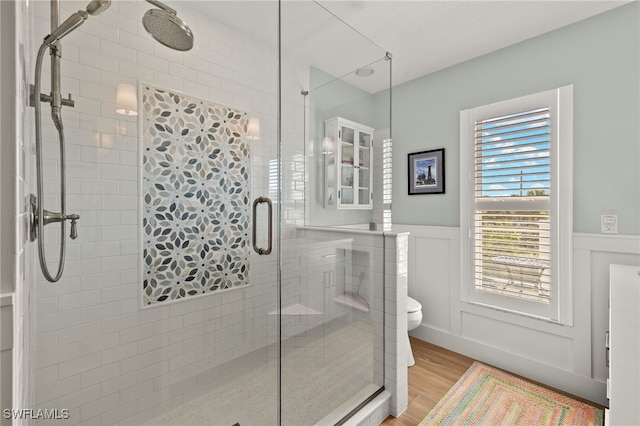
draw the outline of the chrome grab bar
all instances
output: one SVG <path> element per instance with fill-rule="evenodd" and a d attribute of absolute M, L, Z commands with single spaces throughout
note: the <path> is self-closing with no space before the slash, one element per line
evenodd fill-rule
<path fill-rule="evenodd" d="M 272 200 L 267 197 L 259 197 L 254 200 L 252 210 L 253 221 L 252 232 L 252 239 L 253 249 L 260 255 L 268 255 L 272 252 L 273 229 L 273 209 Z M 262 203 L 267 203 L 268 209 L 268 245 L 266 249 L 257 247 L 257 205 Z"/>

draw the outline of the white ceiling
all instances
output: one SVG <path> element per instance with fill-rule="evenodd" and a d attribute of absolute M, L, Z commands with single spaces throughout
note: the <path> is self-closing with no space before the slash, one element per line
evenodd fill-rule
<path fill-rule="evenodd" d="M 524 0 L 490 1 L 479 0 L 457 1 L 328 1 L 319 1 L 323 6 L 371 40 L 393 54 L 393 84 L 396 85 L 468 60 L 576 22 L 622 5 L 627 1 L 577 1 L 573 0 L 539 1 Z M 379 90 L 380 82 L 371 81 L 371 85 L 363 82 L 362 87 L 370 91 Z"/>
<path fill-rule="evenodd" d="M 385 69 L 384 53 L 389 51 L 393 56 L 393 86 L 505 47 L 576 22 L 625 4 L 630 0 L 501 0 L 497 1 L 479 0 L 415 0 L 411 1 L 393 0 L 354 0 L 350 1 L 330 0 L 289 0 L 282 3 L 282 45 L 286 58 L 294 58 L 299 66 L 312 65 L 336 77 L 344 76 L 376 60 L 376 72 L 372 77 L 364 78 L 346 77 L 347 81 L 373 93 L 389 86 L 389 74 Z M 226 12 L 237 13 L 236 7 L 244 7 L 242 28 L 265 38 L 273 38 L 273 26 L 278 22 L 273 20 L 273 1 L 234 1 L 217 3 L 217 15 L 222 18 Z M 222 3 L 229 3 L 221 10 Z M 251 14 L 246 13 L 250 4 Z"/>

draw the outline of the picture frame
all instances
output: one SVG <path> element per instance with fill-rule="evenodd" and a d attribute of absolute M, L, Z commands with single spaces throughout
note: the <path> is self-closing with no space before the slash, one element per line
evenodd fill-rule
<path fill-rule="evenodd" d="M 438 149 L 425 151 L 408 154 L 408 195 L 433 194 L 441 194 L 445 193 L 445 165 L 444 161 L 445 149 Z"/>

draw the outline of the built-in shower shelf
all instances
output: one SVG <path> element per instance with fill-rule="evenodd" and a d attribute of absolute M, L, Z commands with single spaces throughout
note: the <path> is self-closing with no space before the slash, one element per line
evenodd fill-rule
<path fill-rule="evenodd" d="M 298 303 L 284 307 L 281 311 L 282 315 L 322 315 L 322 312 L 320 312 L 304 305 Z M 278 315 L 278 310 L 269 313 L 269 315 Z"/>
<path fill-rule="evenodd" d="M 369 312 L 370 308 L 368 303 L 360 296 L 352 293 L 348 292 L 336 297 L 333 299 L 336 303 L 348 306 L 357 310 L 364 312 Z"/>

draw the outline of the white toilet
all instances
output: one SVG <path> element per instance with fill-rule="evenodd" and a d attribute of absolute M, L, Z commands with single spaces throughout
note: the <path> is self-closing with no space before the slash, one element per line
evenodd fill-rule
<path fill-rule="evenodd" d="M 416 300 L 410 297 L 407 297 L 407 324 L 408 332 L 416 328 L 421 324 L 423 316 L 422 311 L 422 305 Z M 407 354 L 407 363 L 408 367 L 415 365 L 415 362 L 411 347 L 410 345 L 408 333 L 407 334 L 406 340 Z"/>

